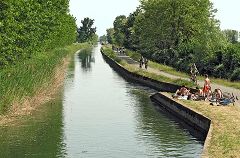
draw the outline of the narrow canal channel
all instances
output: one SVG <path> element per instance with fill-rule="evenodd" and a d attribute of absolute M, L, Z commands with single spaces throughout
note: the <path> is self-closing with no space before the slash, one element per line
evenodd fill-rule
<path fill-rule="evenodd" d="M 178 157 L 191 158 L 200 157 L 203 147 L 202 142 L 190 135 L 189 131 L 181 126 L 177 121 L 162 111 L 156 110 L 149 97 L 154 91 L 148 88 L 128 82 L 111 69 L 108 64 L 104 61 L 100 52 L 100 44 L 90 52 L 83 52 L 75 55 L 75 63 L 74 68 L 69 68 L 64 88 L 64 93 L 54 102 L 42 107 L 38 110 L 30 117 L 22 118 L 22 121 L 6 127 L 0 127 L 0 157 L 24 158 L 26 157 L 49 158 L 56 157 L 79 158 L 145 158 Z"/>

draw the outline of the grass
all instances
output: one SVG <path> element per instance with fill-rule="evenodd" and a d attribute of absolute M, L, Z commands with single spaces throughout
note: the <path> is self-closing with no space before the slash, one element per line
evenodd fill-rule
<path fill-rule="evenodd" d="M 190 76 L 191 75 L 184 72 L 177 71 L 175 68 L 165 65 L 156 62 L 150 61 L 149 62 L 149 67 L 150 67 L 163 71 L 172 75 L 173 75 L 185 78 L 189 78 Z M 223 85 L 228 87 L 232 87 L 238 89 L 240 89 L 240 82 L 232 82 L 228 80 L 224 79 L 210 77 L 212 83 L 216 83 L 220 85 Z M 132 58 L 138 62 L 141 56 L 139 53 L 132 51 L 128 50 L 127 49 L 126 54 Z M 197 79 L 199 80 L 203 80 L 206 78 L 203 76 L 199 76 L 198 74 Z"/>
<path fill-rule="evenodd" d="M 152 73 L 143 69 L 139 69 L 139 68 L 129 64 L 125 61 L 122 60 L 117 57 L 116 53 L 114 53 L 110 47 L 106 46 L 102 47 L 102 48 L 107 56 L 111 58 L 117 62 L 129 71 L 140 75 L 154 79 L 160 81 L 175 84 L 179 85 L 183 85 L 194 88 L 197 86 L 193 84 L 193 83 L 186 80 L 178 79 L 172 79 L 162 75 L 157 75 L 159 74 Z M 128 51 L 125 53 L 131 57 L 135 56 L 133 57 L 136 59 L 133 59 L 139 61 L 137 60 L 141 57 L 138 53 L 134 52 L 128 50 Z"/>
<path fill-rule="evenodd" d="M 3 114 L 7 112 L 10 108 L 12 104 L 16 100 L 20 102 L 23 97 L 32 97 L 41 86 L 49 83 L 54 74 L 54 70 L 57 65 L 60 64 L 63 59 L 68 55 L 75 53 L 79 48 L 89 47 L 89 45 L 85 43 L 86 44 L 73 44 L 69 46 L 62 48 L 51 50 L 53 51 L 35 53 L 29 60 L 20 61 L 15 65 L 11 65 L 2 69 L 0 72 L 0 81 L 1 79 L 0 86 L 0 113 Z"/>
<path fill-rule="evenodd" d="M 207 147 L 207 151 L 208 157 L 216 157 L 220 158 L 233 157 L 240 157 L 240 137 L 239 139 L 240 133 L 240 109 L 236 106 L 210 106 L 209 102 L 199 101 L 179 100 L 175 100 L 185 106 L 211 119 L 213 124 L 211 124 L 212 128 L 211 138 L 209 140 L 209 146 Z M 157 75 L 131 65 L 130 65 L 123 61 L 118 62 L 125 68 L 131 72 L 135 73 L 161 81 L 166 82 L 182 85 L 183 84 L 190 86 L 190 82 L 179 80 L 173 80 L 163 76 Z M 163 65 L 152 62 L 152 67 L 154 67 L 175 75 L 178 74 L 183 75 L 182 77 L 187 74 L 175 71 L 173 68 Z M 235 87 L 240 83 L 232 83 L 224 80 L 218 79 L 213 79 L 212 78 L 213 82 L 220 83 L 224 85 L 231 85 Z M 167 96 L 171 98 L 171 94 L 167 93 L 163 93 Z"/>
<path fill-rule="evenodd" d="M 233 157 L 235 158 L 240 157 L 240 137 L 239 139 L 240 133 L 240 109 L 236 106 L 231 105 L 227 106 L 213 106 L 209 105 L 209 102 L 199 101 L 180 100 L 176 100 L 176 101 L 189 108 L 200 113 L 209 118 L 212 120 L 212 130 L 211 137 L 208 148 L 207 149 L 208 156 L 211 157 L 215 158 L 216 157 L 220 158 Z M 163 94 L 171 98 L 171 94 L 167 93 Z"/>

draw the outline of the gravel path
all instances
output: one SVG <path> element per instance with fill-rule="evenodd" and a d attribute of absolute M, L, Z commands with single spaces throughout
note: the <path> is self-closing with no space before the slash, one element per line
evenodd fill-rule
<path fill-rule="evenodd" d="M 217 88 L 220 88 L 224 94 L 231 93 L 229 94 L 234 94 L 235 97 L 239 98 L 239 100 L 235 99 L 237 105 L 240 106 L 240 90 L 235 88 L 229 87 L 228 87 L 214 83 L 211 83 L 211 86 L 213 90 Z M 146 70 L 143 67 L 142 70 L 143 68 L 146 71 L 153 73 L 160 75 L 165 76 L 172 79 L 177 79 L 188 80 L 189 82 L 189 78 L 185 78 L 170 74 L 165 72 L 158 69 L 152 68 L 153 67 L 148 67 L 148 69 Z M 118 57 L 123 60 L 124 60 L 129 64 L 136 67 L 139 67 L 139 62 L 136 61 L 129 57 L 124 54 L 118 54 Z M 204 84 L 204 81 L 198 81 L 198 83 L 202 88 Z"/>

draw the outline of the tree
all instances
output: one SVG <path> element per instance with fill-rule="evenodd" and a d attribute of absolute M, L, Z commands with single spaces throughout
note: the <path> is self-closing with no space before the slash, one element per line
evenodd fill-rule
<path fill-rule="evenodd" d="M 227 39 L 230 43 L 234 43 L 233 44 L 238 42 L 238 38 L 239 34 L 237 30 L 225 29 L 227 30 L 223 30 L 223 32 Z"/>
<path fill-rule="evenodd" d="M 125 26 L 127 19 L 125 15 L 119 15 L 121 16 L 117 16 L 114 21 L 113 26 L 114 24 L 114 36 L 116 44 L 121 45 L 119 46 L 123 46 L 123 45 L 125 38 L 126 27 Z"/>
<path fill-rule="evenodd" d="M 105 44 L 107 43 L 107 36 L 105 35 L 101 36 L 99 38 L 100 43 Z"/>
<path fill-rule="evenodd" d="M 92 39 L 94 36 L 96 32 L 96 27 L 92 28 L 93 24 L 94 24 L 94 20 L 87 17 L 88 18 L 83 18 L 85 19 L 81 21 L 82 25 L 81 27 L 77 29 L 78 35 L 78 39 L 77 37 L 78 42 L 86 42 L 92 40 Z"/>
<path fill-rule="evenodd" d="M 110 44 L 114 44 L 115 43 L 114 34 L 114 29 L 112 28 L 110 28 L 106 30 L 107 34 L 107 40 Z"/>
<path fill-rule="evenodd" d="M 129 49 L 136 50 L 138 46 L 137 47 L 138 43 L 136 39 L 135 41 L 137 34 L 136 36 L 136 32 L 135 32 L 133 27 L 137 17 L 142 11 L 139 7 L 132 13 L 130 13 L 130 14 L 127 18 L 127 20 L 125 26 L 125 33 L 124 31 L 125 35 L 124 46 Z"/>
<path fill-rule="evenodd" d="M 70 44 L 76 40 L 76 24 L 75 19 L 69 13 L 69 0 L 49 1 L 51 0 L 30 0 L 26 2 L 26 0 L 1 0 L 0 5 L 0 66 L 4 66 L 13 63 L 22 59 L 30 58 L 34 52 L 39 52 Z"/>

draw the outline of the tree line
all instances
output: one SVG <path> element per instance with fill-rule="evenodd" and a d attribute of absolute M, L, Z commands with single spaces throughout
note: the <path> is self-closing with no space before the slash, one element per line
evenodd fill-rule
<path fill-rule="evenodd" d="M 144 56 L 160 63 L 175 67 L 178 70 L 188 72 L 190 71 L 190 65 L 194 63 L 196 64 L 201 74 L 208 74 L 215 77 L 231 79 L 232 80 L 240 80 L 240 45 L 238 41 L 238 32 L 235 30 L 227 30 L 221 31 L 220 27 L 220 22 L 215 18 L 215 14 L 217 11 L 209 0 L 202 0 L 198 1 L 194 0 L 160 0 L 141 0 L 140 6 L 128 16 L 122 15 L 116 17 L 113 23 L 113 28 L 106 29 L 107 33 L 106 35 L 109 43 L 119 45 L 138 52 Z"/>
<path fill-rule="evenodd" d="M 74 17 L 70 15 L 69 10 L 69 0 L 27 0 L 2 0 L 0 3 L 0 67 L 15 63 L 16 61 L 23 60 L 29 58 L 36 52 L 40 52 L 52 49 L 57 47 L 61 47 L 73 43 L 76 39 L 77 34 L 76 31 L 77 28 Z"/>

